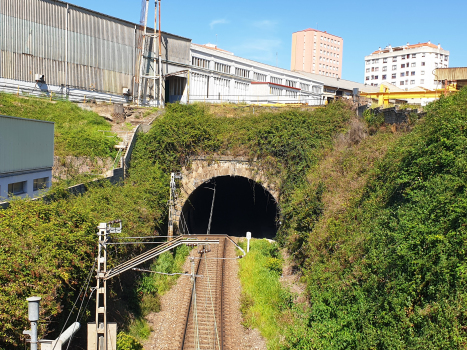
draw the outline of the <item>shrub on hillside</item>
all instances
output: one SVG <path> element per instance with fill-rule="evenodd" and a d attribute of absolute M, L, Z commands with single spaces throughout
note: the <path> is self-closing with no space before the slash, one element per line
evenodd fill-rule
<path fill-rule="evenodd" d="M 323 238 L 310 236 L 308 250 L 316 255 L 308 258 L 307 268 L 308 290 L 311 306 L 307 318 L 306 327 L 290 328 L 286 338 L 290 348 L 339 349 L 345 348 L 414 349 L 436 348 L 441 349 L 462 349 L 467 343 L 467 306 L 467 280 L 465 254 L 467 247 L 467 156 L 465 151 L 467 140 L 467 87 L 457 93 L 443 98 L 427 106 L 427 117 L 420 123 L 392 149 L 374 171 L 361 198 L 356 200 L 339 222 L 329 222 L 328 229 L 337 232 Z"/>

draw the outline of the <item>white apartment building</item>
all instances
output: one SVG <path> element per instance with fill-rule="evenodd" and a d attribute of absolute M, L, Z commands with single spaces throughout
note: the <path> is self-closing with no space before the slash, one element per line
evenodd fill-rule
<path fill-rule="evenodd" d="M 191 60 L 188 102 L 204 101 L 214 103 L 230 102 L 263 103 L 306 103 L 310 105 L 317 105 L 322 104 L 323 83 L 319 80 L 308 77 L 300 73 L 272 66 L 236 56 L 231 52 L 217 48 L 217 46 L 210 44 L 203 45 L 191 44 Z"/>
<path fill-rule="evenodd" d="M 394 47 L 388 46 L 383 49 L 380 48 L 371 54 L 365 57 L 365 68 L 364 83 L 373 86 L 378 86 L 383 83 L 389 83 L 399 88 L 406 90 L 410 90 L 416 87 L 420 87 L 432 90 L 442 87 L 436 81 L 433 73 L 436 68 L 445 68 L 449 67 L 449 52 L 441 48 L 440 44 L 435 45 L 430 42 L 411 45 L 408 43 L 403 46 Z"/>

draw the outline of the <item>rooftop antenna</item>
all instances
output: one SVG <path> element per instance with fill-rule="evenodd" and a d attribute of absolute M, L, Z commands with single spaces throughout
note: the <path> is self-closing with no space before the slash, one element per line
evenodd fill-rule
<path fill-rule="evenodd" d="M 218 34 L 216 34 L 216 48 L 218 45 Z"/>

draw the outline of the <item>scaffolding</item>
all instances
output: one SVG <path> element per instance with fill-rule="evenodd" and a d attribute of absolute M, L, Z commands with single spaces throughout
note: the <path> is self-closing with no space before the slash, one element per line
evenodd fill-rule
<path fill-rule="evenodd" d="M 149 81 L 153 81 L 154 98 L 158 107 L 163 107 L 162 92 L 162 75 L 161 52 L 161 0 L 155 0 L 154 33 L 148 33 L 147 20 L 148 20 L 149 4 L 150 0 L 143 0 L 142 5 L 141 20 L 143 28 L 142 39 L 138 60 L 139 66 L 137 72 L 136 82 L 138 86 L 138 92 L 136 98 L 138 106 L 149 104 L 148 95 Z M 153 38 L 153 55 L 146 49 L 151 38 Z M 151 59 L 153 63 L 153 73 L 151 76 L 146 68 Z M 158 44 L 157 56 L 156 53 L 156 40 Z M 156 95 L 156 86 L 158 86 L 158 92 Z M 158 68 L 156 71 L 156 64 Z M 157 25 L 159 26 L 157 31 Z"/>

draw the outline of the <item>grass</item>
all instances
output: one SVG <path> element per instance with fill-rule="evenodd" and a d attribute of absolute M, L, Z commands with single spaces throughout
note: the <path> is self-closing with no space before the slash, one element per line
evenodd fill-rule
<path fill-rule="evenodd" d="M 117 144 L 119 140 L 115 134 L 103 131 L 111 131 L 111 125 L 104 118 L 93 112 L 83 110 L 76 105 L 68 101 L 56 101 L 52 102 L 48 100 L 34 97 L 20 97 L 10 94 L 0 93 L 0 114 L 23 118 L 50 121 L 55 122 L 55 156 L 77 156 L 100 157 L 115 157 L 117 151 L 112 147 Z"/>
<path fill-rule="evenodd" d="M 239 260 L 239 277 L 242 284 L 241 307 L 241 311 L 243 315 L 243 325 L 249 328 L 257 328 L 268 342 L 268 348 L 275 349 L 280 342 L 280 336 L 283 323 L 291 322 L 287 318 L 287 311 L 290 307 L 292 298 L 290 294 L 281 285 L 279 278 L 281 274 L 278 270 L 277 265 L 277 261 L 281 259 L 277 244 L 264 240 L 251 239 L 250 243 L 250 251 L 243 259 Z M 246 250 L 246 243 L 241 241 L 240 245 Z"/>

